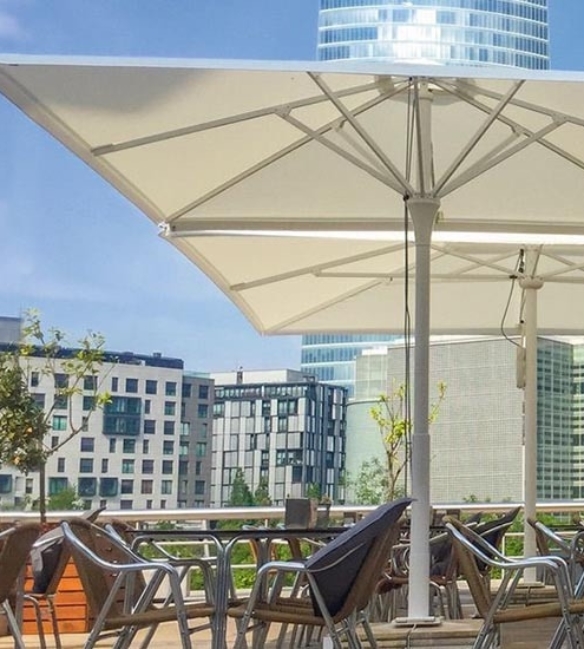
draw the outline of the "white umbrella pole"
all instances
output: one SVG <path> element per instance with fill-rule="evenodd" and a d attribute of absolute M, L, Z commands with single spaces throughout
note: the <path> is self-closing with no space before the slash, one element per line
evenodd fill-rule
<path fill-rule="evenodd" d="M 430 503 L 430 459 L 429 414 L 429 348 L 430 326 L 430 246 L 433 227 L 440 203 L 437 199 L 413 198 L 408 201 L 409 212 L 414 226 L 416 258 L 415 289 L 415 326 L 414 409 L 412 443 L 412 493 L 413 499 L 411 521 L 411 537 L 409 571 L 408 620 L 412 623 L 429 619 L 429 578 L 430 568 L 429 545 Z"/>
<path fill-rule="evenodd" d="M 543 285 L 543 281 L 536 277 L 529 277 L 520 280 L 520 284 L 525 292 L 525 319 L 524 328 L 526 357 L 525 362 L 524 419 L 524 513 L 525 517 L 524 532 L 524 556 L 529 557 L 536 555 L 536 544 L 535 535 L 531 527 L 527 522 L 527 517 L 535 517 L 536 513 L 537 489 L 537 292 Z M 536 575 L 525 575 L 527 581 L 535 581 Z"/>

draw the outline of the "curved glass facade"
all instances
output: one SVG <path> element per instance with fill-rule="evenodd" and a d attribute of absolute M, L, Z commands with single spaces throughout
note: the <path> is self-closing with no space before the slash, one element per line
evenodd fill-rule
<path fill-rule="evenodd" d="M 349 397 L 353 397 L 355 382 L 355 360 L 363 350 L 375 347 L 386 346 L 400 337 L 386 334 L 349 335 L 329 334 L 314 334 L 302 336 L 301 359 L 301 371 L 315 375 L 319 381 L 321 381 L 347 388 Z"/>
<path fill-rule="evenodd" d="M 547 69 L 549 65 L 547 0 L 320 0 L 318 50 L 318 59 L 323 60 L 356 59 L 373 59 L 404 63 L 518 67 L 533 69 Z"/>

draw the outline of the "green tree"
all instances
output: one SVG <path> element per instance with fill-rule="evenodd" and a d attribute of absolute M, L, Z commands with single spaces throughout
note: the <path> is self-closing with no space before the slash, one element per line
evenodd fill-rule
<path fill-rule="evenodd" d="M 354 496 L 357 503 L 364 505 L 378 505 L 383 502 L 388 492 L 388 475 L 383 463 L 379 458 L 375 457 L 370 460 L 362 462 L 356 479 L 352 484 Z"/>
<path fill-rule="evenodd" d="M 14 467 L 26 474 L 32 471 L 39 471 L 39 492 L 38 499 L 41 522 L 45 523 L 47 506 L 46 489 L 46 463 L 48 458 L 58 451 L 85 427 L 92 413 L 110 400 L 109 393 L 100 391 L 98 376 L 103 360 L 105 340 L 102 335 L 91 332 L 78 341 L 79 348 L 71 349 L 66 346 L 66 335 L 60 329 L 52 328 L 45 332 L 42 328 L 39 314 L 32 310 L 27 312 L 23 329 L 23 342 L 0 356 L 0 462 Z M 29 388 L 33 372 L 51 379 L 54 386 L 54 401 L 47 407 L 40 406 Z M 52 418 L 56 408 L 65 408 L 67 413 L 67 430 L 63 438 L 54 446 L 47 443 L 46 435 L 52 428 Z M 73 409 L 73 396 L 81 393 L 91 398 L 92 407 L 81 415 Z"/>
<path fill-rule="evenodd" d="M 82 509 L 82 503 L 78 496 L 76 487 L 72 486 L 69 486 L 55 494 L 50 495 L 47 501 L 47 511 L 69 511 Z"/>
<path fill-rule="evenodd" d="M 370 415 L 378 426 L 385 452 L 385 471 L 387 475 L 387 489 L 384 500 L 390 501 L 399 496 L 403 490 L 399 484 L 403 473 L 410 459 L 410 447 L 409 440 L 413 427 L 413 421 L 408 417 L 407 406 L 408 406 L 406 384 L 394 384 L 392 392 L 380 395 L 376 403 L 370 410 Z M 430 405 L 430 411 L 428 419 L 430 424 L 436 420 L 441 405 L 446 393 L 446 385 L 443 381 L 437 384 L 438 394 L 437 401 Z"/>
<path fill-rule="evenodd" d="M 254 505 L 254 500 L 253 495 L 247 483 L 242 469 L 238 466 L 231 486 L 231 490 L 229 502 L 229 506 L 234 507 L 250 507 Z"/>
<path fill-rule="evenodd" d="M 253 502 L 255 506 L 272 506 L 272 500 L 269 493 L 269 489 L 268 482 L 266 477 L 261 477 L 257 487 L 253 495 Z"/>

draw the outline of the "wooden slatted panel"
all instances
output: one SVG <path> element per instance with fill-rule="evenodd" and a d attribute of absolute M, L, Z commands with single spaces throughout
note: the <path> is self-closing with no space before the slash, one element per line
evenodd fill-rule
<path fill-rule="evenodd" d="M 88 631 L 88 615 L 86 599 L 80 582 L 75 564 L 70 561 L 61 580 L 55 600 L 60 633 L 83 633 Z M 23 634 L 37 634 L 36 620 L 33 607 L 30 603 L 25 603 L 23 614 Z M 43 613 L 43 627 L 46 634 L 52 634 L 52 626 L 45 602 L 41 599 L 41 609 Z M 29 569 L 25 586 L 27 591 L 32 590 L 32 576 Z"/>

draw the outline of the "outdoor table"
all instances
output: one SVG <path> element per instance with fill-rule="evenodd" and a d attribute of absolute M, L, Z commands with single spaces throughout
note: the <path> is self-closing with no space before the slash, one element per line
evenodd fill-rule
<path fill-rule="evenodd" d="M 331 527 L 329 528 L 258 528 L 243 530 L 210 529 L 200 530 L 137 530 L 132 546 L 149 541 L 175 541 L 212 540 L 216 549 L 216 605 L 215 626 L 213 636 L 212 649 L 226 649 L 227 614 L 231 581 L 231 552 L 238 542 L 245 540 L 252 540 L 257 542 L 260 553 L 257 559 L 258 567 L 269 558 L 269 548 L 274 541 L 292 539 L 329 540 L 349 529 L 345 527 Z"/>

